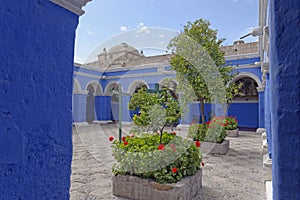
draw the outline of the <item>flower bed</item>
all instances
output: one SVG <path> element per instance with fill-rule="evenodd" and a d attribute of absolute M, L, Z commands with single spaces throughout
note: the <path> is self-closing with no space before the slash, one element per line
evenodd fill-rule
<path fill-rule="evenodd" d="M 236 118 L 237 117 L 227 117 L 224 119 L 225 125 L 225 129 L 227 133 L 227 136 L 232 137 L 238 137 L 238 122 Z"/>
<path fill-rule="evenodd" d="M 206 142 L 202 142 L 201 145 L 201 152 L 203 152 L 205 154 L 215 154 L 222 155 L 226 154 L 229 149 L 230 145 L 230 141 L 229 140 L 225 140 L 221 143 Z"/>
<path fill-rule="evenodd" d="M 175 131 L 171 133 L 164 132 L 162 135 L 155 133 L 143 133 L 140 137 L 130 136 L 123 137 L 121 142 L 115 140 L 112 145 L 113 149 L 113 154 L 117 162 L 114 166 L 112 170 L 115 176 L 114 179 L 113 193 L 118 196 L 125 196 L 123 189 L 119 194 L 117 188 L 122 187 L 118 184 L 121 182 L 125 182 L 129 180 L 133 180 L 133 182 L 129 181 L 124 190 L 128 193 L 127 198 L 136 199 L 145 199 L 144 196 L 150 192 L 156 195 L 165 195 L 160 191 L 164 188 L 177 188 L 178 191 L 186 190 L 179 186 L 180 184 L 170 186 L 168 184 L 177 182 L 182 180 L 185 183 L 182 179 L 197 174 L 201 171 L 200 166 L 203 165 L 200 149 L 200 142 L 193 142 L 176 135 Z M 133 184 L 135 180 L 142 184 Z M 148 188 L 146 189 L 140 190 L 142 186 Z M 191 184 L 187 184 L 187 188 L 191 187 Z M 153 189 L 154 185 L 159 186 Z M 160 144 L 160 138 L 162 138 L 162 142 Z M 137 194 L 139 190 L 142 194 Z"/>
<path fill-rule="evenodd" d="M 139 177 L 135 176 L 123 175 L 118 175 L 113 177 L 113 195 L 127 198 L 135 200 L 151 200 L 155 199 L 159 200 L 161 199 L 165 200 L 184 199 L 188 200 L 194 198 L 198 193 L 202 186 L 202 171 L 200 168 L 195 175 L 186 177 L 176 183 L 168 184 L 161 184 L 156 182 L 151 179 L 143 179 Z"/>

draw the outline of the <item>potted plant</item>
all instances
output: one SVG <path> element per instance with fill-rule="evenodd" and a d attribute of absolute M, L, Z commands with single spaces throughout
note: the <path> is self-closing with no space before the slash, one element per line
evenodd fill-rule
<path fill-rule="evenodd" d="M 115 140 L 111 137 L 114 158 L 118 162 L 114 165 L 112 170 L 114 174 L 113 181 L 113 195 L 132 199 L 142 199 L 144 200 L 156 198 L 154 199 L 191 199 L 196 196 L 202 185 L 202 174 L 201 165 L 204 165 L 200 151 L 200 143 L 191 141 L 187 139 L 177 136 L 175 132 L 165 133 L 142 133 L 137 136 L 133 135 L 129 136 L 124 136 L 121 141 Z"/>
<path fill-rule="evenodd" d="M 237 126 L 238 128 L 238 122 L 236 118 L 237 117 L 225 117 L 224 121 L 225 125 L 225 129 L 227 133 L 227 136 L 232 137 L 238 137 L 239 132 Z"/>
<path fill-rule="evenodd" d="M 208 154 L 226 154 L 229 148 L 229 140 L 225 140 L 225 139 L 227 135 L 225 128 L 224 119 L 223 117 L 214 117 L 213 119 L 209 121 L 204 124 L 191 124 L 188 131 L 188 137 L 189 137 L 195 141 L 200 141 L 202 142 L 201 149 L 202 152 Z"/>

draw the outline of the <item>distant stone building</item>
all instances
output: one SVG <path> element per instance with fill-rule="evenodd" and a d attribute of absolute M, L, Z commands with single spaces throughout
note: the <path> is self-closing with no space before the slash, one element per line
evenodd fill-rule
<path fill-rule="evenodd" d="M 118 120 L 119 112 L 118 108 L 119 102 L 118 98 L 110 91 L 118 89 L 118 84 L 122 85 L 122 92 L 133 94 L 139 87 L 146 87 L 149 89 L 154 89 L 156 84 L 159 84 L 161 88 L 165 79 L 172 80 L 174 93 L 176 93 L 176 72 L 171 70 L 169 59 L 173 56 L 169 54 L 153 56 L 145 56 L 142 51 L 140 52 L 135 48 L 126 43 L 115 46 L 108 50 L 105 47 L 99 55 L 97 61 L 85 64 L 75 64 L 74 83 L 73 113 L 75 123 L 81 122 L 114 121 Z M 236 97 L 227 114 L 237 116 L 240 122 L 240 127 L 259 128 L 258 111 L 259 113 L 258 97 L 259 87 L 261 87 L 261 76 L 260 67 L 257 63 L 260 59 L 258 51 L 258 42 L 248 43 L 244 43 L 244 41 L 236 41 L 233 45 L 223 46 L 222 49 L 225 53 L 226 65 L 231 65 L 238 74 L 233 81 L 244 83 L 241 91 L 244 95 Z M 197 102 L 193 102 L 189 104 L 190 110 L 185 114 L 184 119 L 179 123 L 188 124 L 200 120 L 199 107 Z M 128 110 L 127 106 L 131 96 L 122 96 L 122 118 L 123 122 L 131 122 L 132 112 Z M 206 104 L 205 107 L 207 120 L 214 111 L 212 104 Z"/>

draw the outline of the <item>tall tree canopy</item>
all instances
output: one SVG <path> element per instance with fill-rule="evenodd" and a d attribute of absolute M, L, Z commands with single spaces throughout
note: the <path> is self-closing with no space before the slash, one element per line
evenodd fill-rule
<path fill-rule="evenodd" d="M 232 68 L 223 66 L 225 65 L 224 53 L 220 48 L 224 39 L 217 39 L 217 30 L 210 29 L 210 24 L 207 20 L 199 19 L 193 22 L 187 22 L 181 34 L 177 37 L 170 41 L 168 48 L 171 50 L 174 55 L 170 61 L 172 69 L 176 71 L 176 77 L 179 83 L 178 86 L 179 92 L 180 90 L 185 94 L 189 93 L 190 94 L 181 97 L 189 99 L 189 101 L 197 99 L 200 104 L 200 110 L 202 118 L 202 123 L 205 123 L 205 118 L 204 103 L 226 103 L 230 92 L 226 87 L 232 79 Z M 194 98 L 192 96 L 188 91 L 192 91 Z"/>

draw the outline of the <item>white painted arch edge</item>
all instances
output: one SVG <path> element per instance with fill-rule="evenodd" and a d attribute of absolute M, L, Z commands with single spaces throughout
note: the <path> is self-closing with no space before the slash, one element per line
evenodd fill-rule
<path fill-rule="evenodd" d="M 235 76 L 232 80 L 232 82 L 234 82 L 242 78 L 248 77 L 249 78 L 253 78 L 251 79 L 255 80 L 258 85 L 258 88 L 263 88 L 262 82 L 261 81 L 255 74 L 248 72 L 241 72 Z"/>

